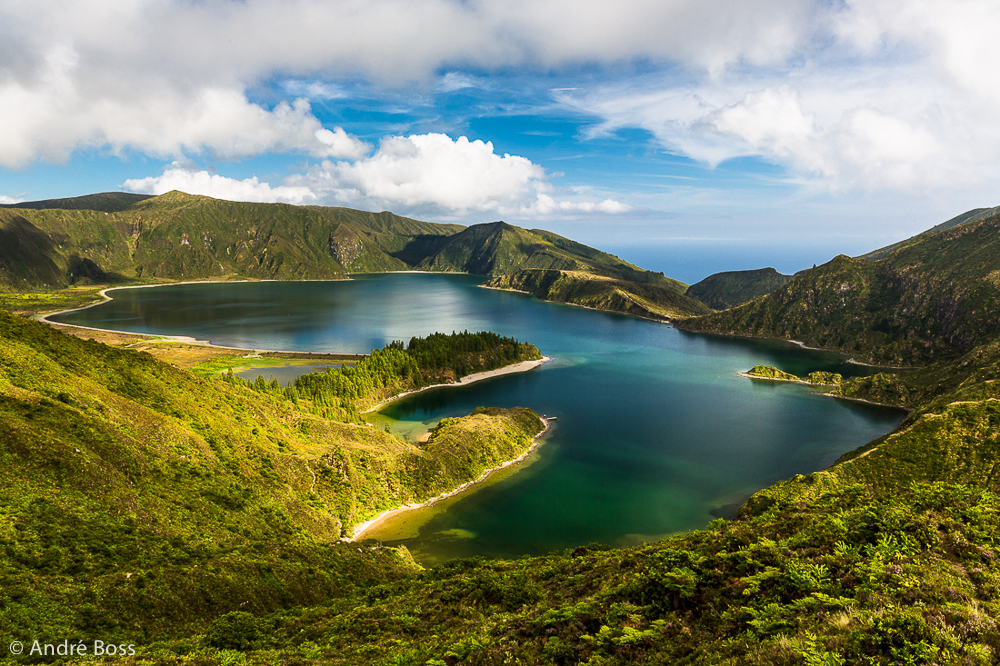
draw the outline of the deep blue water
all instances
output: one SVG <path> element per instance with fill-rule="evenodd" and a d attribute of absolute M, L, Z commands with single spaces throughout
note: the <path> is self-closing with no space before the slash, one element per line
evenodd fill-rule
<path fill-rule="evenodd" d="M 786 343 L 685 333 L 660 323 L 539 301 L 527 295 L 479 288 L 481 277 L 432 274 L 360 275 L 353 281 L 182 285 L 115 291 L 113 302 L 56 318 L 62 322 L 137 332 L 187 335 L 219 344 L 259 349 L 362 353 L 394 340 L 456 330 L 490 330 L 531 342 L 554 360 L 538 369 L 462 387 L 432 390 L 391 404 L 377 418 L 414 437 L 445 416 L 463 415 L 480 405 L 525 406 L 558 419 L 531 464 L 454 501 L 386 526 L 378 537 L 407 545 L 424 562 L 467 555 L 509 556 L 540 553 L 593 542 L 628 544 L 706 525 L 719 508 L 783 478 L 824 468 L 841 454 L 893 429 L 903 417 L 899 411 L 837 401 L 801 385 L 752 381 L 734 375 L 761 362 L 798 374 L 820 369 L 858 375 L 867 371 L 835 354 L 803 350 Z"/>

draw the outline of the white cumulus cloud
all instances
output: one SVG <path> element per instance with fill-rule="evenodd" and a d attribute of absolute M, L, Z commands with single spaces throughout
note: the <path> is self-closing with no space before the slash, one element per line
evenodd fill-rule
<path fill-rule="evenodd" d="M 341 205 L 367 209 L 388 209 L 398 213 L 455 217 L 480 214 L 529 218 L 587 213 L 615 214 L 632 210 L 629 205 L 611 199 L 595 200 L 585 192 L 568 192 L 564 198 L 556 192 L 542 167 L 521 156 L 495 153 L 492 143 L 460 137 L 454 140 L 446 134 L 430 134 L 389 137 L 383 140 L 375 154 L 353 160 L 324 160 L 301 173 L 285 178 L 282 184 L 274 186 L 255 177 L 240 180 L 209 172 L 188 161 L 173 162 L 161 175 L 124 181 L 121 188 L 137 193 L 160 194 L 173 190 L 231 200 L 301 204 Z"/>
<path fill-rule="evenodd" d="M 759 156 L 788 168 L 791 178 L 867 190 L 985 185 L 1000 175 L 1000 67 L 1000 4 L 993 0 L 842 0 L 618 0 L 369 0 L 363 3 L 316 0 L 190 2 L 186 0 L 132 0 L 127 3 L 75 3 L 37 0 L 0 3 L 0 110 L 0 166 L 18 168 L 39 161 L 65 161 L 77 150 L 136 151 L 164 159 L 203 153 L 230 160 L 273 152 L 298 152 L 333 161 L 314 174 L 330 183 L 330 192 L 460 210 L 523 208 L 525 191 L 538 211 L 544 178 L 531 176 L 517 195 L 516 160 L 505 162 L 493 198 L 457 198 L 421 176 L 404 177 L 405 161 L 385 145 L 369 159 L 370 147 L 338 128 L 323 128 L 307 100 L 329 103 L 346 98 L 340 83 L 363 80 L 376 86 L 418 82 L 443 93 L 487 85 L 489 72 L 598 73 L 591 84 L 554 92 L 567 105 L 597 118 L 596 133 L 632 126 L 647 129 L 668 149 L 712 165 L 739 156 Z M 275 80 L 286 80 L 283 100 L 256 101 L 250 91 L 269 90 Z M 422 198 L 408 190 L 417 181 L 437 190 Z M 652 75 L 636 78 L 635 62 Z M 431 164 L 431 147 L 418 148 Z"/>
<path fill-rule="evenodd" d="M 542 167 L 521 156 L 495 153 L 493 143 L 461 137 L 454 140 L 445 134 L 429 133 L 421 135 L 399 136 L 384 138 L 374 155 L 351 162 L 326 160 L 303 173 L 286 179 L 287 184 L 307 188 L 323 200 L 337 204 L 423 213 L 458 215 L 489 212 L 499 215 L 543 215 L 555 212 L 592 212 L 617 213 L 630 209 L 627 205 L 611 200 L 597 202 L 583 201 L 557 201 L 551 196 L 552 188 Z"/>
<path fill-rule="evenodd" d="M 30 80 L 4 76 L 0 63 L 0 106 L 3 110 L 4 131 L 0 133 L 0 166 L 19 167 L 40 159 L 57 162 L 65 161 L 74 150 L 108 147 L 114 151 L 136 150 L 155 157 L 178 157 L 185 154 L 208 152 L 222 159 L 236 159 L 272 152 L 302 151 L 317 157 L 353 158 L 366 153 L 368 146 L 345 133 L 342 128 L 326 129 L 314 115 L 306 98 L 278 102 L 272 109 L 251 102 L 240 88 L 209 86 L 195 88 L 157 76 L 126 88 L 112 79 L 90 80 L 75 48 L 54 46 L 45 54 Z"/>
<path fill-rule="evenodd" d="M 812 0 L 750 0 L 735 4 L 722 0 L 624 0 L 613 5 L 597 0 L 557 0 L 458 2 L 450 0 L 375 0 L 334 4 L 325 0 L 190 2 L 186 0 L 136 0 L 126 3 L 68 3 L 51 0 L 0 4 L 0 100 L 5 128 L 0 135 L 0 166 L 19 167 L 38 161 L 65 161 L 74 151 L 91 149 L 132 150 L 163 158 L 208 151 L 227 159 L 278 151 L 302 151 L 319 156 L 354 159 L 359 146 L 326 135 L 305 99 L 334 100 L 345 96 L 338 84 L 316 82 L 360 77 L 393 84 L 414 81 L 429 82 L 444 66 L 452 68 L 441 83 L 446 91 L 476 84 L 474 78 L 454 70 L 454 66 L 548 68 L 587 62 L 626 62 L 637 57 L 677 59 L 713 69 L 743 59 L 760 64 L 782 58 L 801 38 Z M 249 100 L 246 92 L 277 77 L 286 77 L 285 93 L 295 98 L 269 106 Z"/>
<path fill-rule="evenodd" d="M 987 187 L 1000 175 L 1000 129 L 995 120 L 1000 114 L 1000 71 L 994 64 L 1000 56 L 1000 5 L 990 0 L 936 3 L 913 0 L 851 0 L 845 3 L 816 4 L 810 12 L 811 21 L 796 23 L 800 32 L 770 63 L 719 68 L 709 75 L 680 77 L 674 72 L 656 72 L 618 84 L 556 93 L 564 104 L 601 119 L 589 130 L 594 136 L 631 126 L 646 129 L 669 150 L 713 166 L 735 157 L 756 156 L 788 168 L 791 178 L 835 189 L 898 190 Z"/>
<path fill-rule="evenodd" d="M 158 195 L 174 190 L 228 200 L 264 203 L 282 203 L 301 204 L 314 203 L 318 197 L 307 187 L 283 186 L 272 187 L 269 183 L 260 181 L 255 177 L 239 180 L 200 170 L 193 169 L 186 165 L 175 163 L 159 176 L 128 180 L 121 186 L 125 190 L 138 193 Z"/>

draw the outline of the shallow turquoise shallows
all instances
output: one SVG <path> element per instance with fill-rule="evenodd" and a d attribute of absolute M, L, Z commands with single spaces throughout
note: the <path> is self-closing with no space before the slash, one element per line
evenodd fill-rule
<path fill-rule="evenodd" d="M 661 323 L 539 301 L 527 295 L 478 288 L 484 278 L 463 275 L 392 274 L 363 276 L 340 282 L 279 282 L 182 285 L 114 291 L 114 302 L 54 318 L 63 322 L 118 330 L 191 336 L 224 345 L 257 349 L 364 352 L 392 341 L 439 332 L 490 330 L 531 342 L 554 360 L 532 372 L 501 377 L 464 387 L 432 390 L 391 404 L 377 418 L 414 437 L 442 417 L 466 414 L 479 405 L 526 406 L 557 419 L 532 462 L 446 504 L 386 526 L 380 537 L 406 544 L 422 562 L 474 555 L 515 557 L 596 542 L 624 546 L 703 526 L 749 494 L 780 479 L 825 468 L 841 454 L 892 430 L 901 420 L 902 412 L 830 399 L 805 386 L 750 380 L 734 375 L 761 362 L 800 375 L 813 370 L 830 370 L 853 376 L 867 371 L 837 355 L 799 349 L 792 344 L 684 333 Z"/>

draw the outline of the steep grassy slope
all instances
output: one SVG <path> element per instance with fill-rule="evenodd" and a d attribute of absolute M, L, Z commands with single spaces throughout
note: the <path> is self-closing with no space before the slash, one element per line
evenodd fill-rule
<path fill-rule="evenodd" d="M 0 283 L 21 288 L 29 286 L 60 286 L 81 280 L 100 281 L 120 277 L 190 279 L 229 276 L 295 279 L 345 277 L 347 272 L 372 272 L 407 269 L 411 265 L 385 251 L 402 253 L 419 238 L 450 234 L 462 228 L 454 225 L 433 225 L 384 213 L 374 214 L 345 209 L 231 202 L 173 192 L 161 196 L 115 199 L 105 195 L 31 204 L 32 208 L 0 209 L 0 231 L 7 242 L 0 246 Z M 73 208 L 54 208 L 62 203 Z"/>
<path fill-rule="evenodd" d="M 346 277 L 346 273 L 403 269 L 405 264 L 387 255 L 369 239 L 331 214 L 322 214 L 312 209 L 280 204 L 254 204 L 222 201 L 173 192 L 133 206 L 128 212 L 139 226 L 134 262 L 136 274 L 178 278 L 219 276 L 228 274 L 269 279 L 289 279 Z"/>
<path fill-rule="evenodd" d="M 475 225 L 454 235 L 435 253 L 421 262 L 418 267 L 423 270 L 468 272 L 474 274 L 494 276 L 512 272 L 525 267 L 542 268 L 576 268 L 581 266 L 579 260 L 526 230 L 500 222 Z"/>
<path fill-rule="evenodd" d="M 462 225 L 429 223 L 398 216 L 388 212 L 374 213 L 343 208 L 319 207 L 309 207 L 317 212 L 334 220 L 345 222 L 353 229 L 364 235 L 388 255 L 402 262 L 409 268 L 414 267 L 439 250 L 447 241 L 449 237 L 465 229 Z"/>
<path fill-rule="evenodd" d="M 491 288 L 510 289 L 530 293 L 543 300 L 567 303 L 655 319 L 667 319 L 680 316 L 695 316 L 710 311 L 705 305 L 680 293 L 675 289 L 657 284 L 639 283 L 607 277 L 584 271 L 525 269 L 519 272 L 494 278 L 483 285 Z"/>
<path fill-rule="evenodd" d="M 255 613 L 339 598 L 374 581 L 385 583 L 413 567 L 407 556 L 388 549 L 347 547 L 338 541 L 353 525 L 385 509 L 434 496 L 525 450 L 542 425 L 528 410 L 493 410 L 444 426 L 441 436 L 458 427 L 476 436 L 450 438 L 449 444 L 420 449 L 373 427 L 325 420 L 281 397 L 215 380 L 202 379 L 141 354 L 80 340 L 0 312 L 0 591 L 0 626 L 5 634 L 61 640 L 70 634 L 142 641 L 190 632 L 221 613 L 241 609 Z"/>
<path fill-rule="evenodd" d="M 543 230 L 527 230 L 500 222 L 472 226 L 451 236 L 441 248 L 421 262 L 418 267 L 423 270 L 458 271 L 491 276 L 509 275 L 525 269 L 543 269 L 581 271 L 596 275 L 646 284 L 652 284 L 682 293 L 687 286 L 675 280 L 639 268 L 614 256 Z"/>
<path fill-rule="evenodd" d="M 932 234 L 963 224 L 991 217 L 1000 213 L 1000 207 L 982 208 L 974 209 L 950 219 L 918 235 L 862 255 L 856 258 L 871 260 L 877 260 L 894 250 L 910 244 L 928 234 Z"/>
<path fill-rule="evenodd" d="M 735 334 L 797 339 L 808 345 L 846 352 L 861 360 L 894 365 L 921 365 L 937 359 L 953 359 L 999 336 L 1000 329 L 1000 214 L 921 236 L 875 262 L 841 256 L 824 265 L 802 273 L 784 287 L 763 298 L 715 315 L 684 321 L 684 328 Z"/>
<path fill-rule="evenodd" d="M 702 304 L 683 295 L 686 285 L 663 275 L 643 270 L 616 257 L 549 232 L 523 229 L 500 222 L 472 226 L 452 236 L 433 254 L 418 264 L 422 270 L 458 271 L 494 276 L 485 286 L 529 292 L 542 299 L 658 319 L 680 315 L 689 316 L 709 312 Z"/>
<path fill-rule="evenodd" d="M 44 287 L 62 285 L 67 267 L 57 265 L 53 259 L 55 252 L 55 242 L 24 218 L 19 215 L 0 212 L 0 272 L 7 284 L 15 287 L 33 285 L 39 285 Z"/>
<path fill-rule="evenodd" d="M 684 295 L 698 300 L 715 310 L 721 310 L 731 308 L 772 292 L 788 283 L 793 276 L 780 274 L 773 267 L 754 270 L 723 272 L 711 275 L 688 288 Z"/>
<path fill-rule="evenodd" d="M 0 285 L 22 289 L 33 287 L 59 287 L 79 282 L 101 281 L 106 283 L 120 280 L 123 274 L 131 274 L 131 247 L 128 225 L 112 214 L 87 210 L 69 211 L 58 209 L 28 210 L 0 209 Z"/>

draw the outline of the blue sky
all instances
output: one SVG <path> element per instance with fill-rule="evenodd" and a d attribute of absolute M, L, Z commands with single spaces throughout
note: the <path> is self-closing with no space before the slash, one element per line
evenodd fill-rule
<path fill-rule="evenodd" d="M 497 220 L 556 231 L 691 282 L 708 270 L 772 265 L 791 272 L 842 253 L 857 254 L 916 233 L 969 209 L 995 205 L 1000 149 L 999 8 L 995 2 L 745 0 L 518 1 L 382 0 L 329 2 L 318 0 L 141 0 L 77 4 L 43 1 L 0 6 L 0 175 L 0 203 L 121 190 L 155 194 L 176 189 L 229 199 L 347 206 L 465 224 Z"/>

